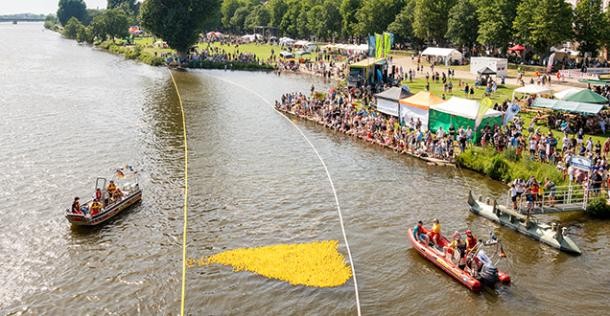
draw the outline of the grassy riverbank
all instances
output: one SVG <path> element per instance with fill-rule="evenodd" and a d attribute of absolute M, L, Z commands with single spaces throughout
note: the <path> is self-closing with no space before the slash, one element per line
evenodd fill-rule
<path fill-rule="evenodd" d="M 508 182 L 518 178 L 527 179 L 532 176 L 541 181 L 548 177 L 557 184 L 562 184 L 565 182 L 561 173 L 553 164 L 540 162 L 531 160 L 527 155 L 517 156 L 513 149 L 507 149 L 502 152 L 497 152 L 494 148 L 490 147 L 471 146 L 456 157 L 456 163 L 460 166 L 486 175 L 497 181 Z"/>

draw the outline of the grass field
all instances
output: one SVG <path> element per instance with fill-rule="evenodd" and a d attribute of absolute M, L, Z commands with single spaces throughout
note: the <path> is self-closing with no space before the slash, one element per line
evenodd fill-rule
<path fill-rule="evenodd" d="M 497 92 L 490 96 L 490 99 L 495 102 L 501 103 L 507 100 L 511 101 L 513 90 L 517 87 L 499 85 Z M 453 96 L 465 98 L 466 96 L 463 90 L 465 84 L 471 86 L 475 85 L 473 80 L 468 80 L 452 79 L 453 87 L 453 93 L 446 93 L 446 100 Z M 414 93 L 425 91 L 426 85 L 426 78 L 416 78 L 411 82 L 407 80 L 403 81 L 410 89 Z M 436 83 L 430 80 L 430 92 L 438 96 L 442 96 L 443 92 L 443 86 L 442 82 Z M 476 100 L 480 100 L 484 98 L 485 88 L 483 87 L 475 88 L 475 94 L 470 98 Z M 462 87 L 458 86 L 460 81 L 462 82 Z"/>

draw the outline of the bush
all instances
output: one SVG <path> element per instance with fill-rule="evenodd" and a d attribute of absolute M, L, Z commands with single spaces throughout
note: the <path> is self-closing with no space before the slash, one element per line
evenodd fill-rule
<path fill-rule="evenodd" d="M 148 53 L 141 53 L 139 57 L 138 56 L 138 60 L 144 63 L 148 64 L 152 66 L 160 66 L 164 64 L 164 62 L 163 58 L 156 56 L 154 56 Z"/>
<path fill-rule="evenodd" d="M 602 218 L 606 219 L 610 218 L 610 207 L 605 197 L 601 196 L 593 199 L 588 203 L 587 208 L 587 214 L 593 217 L 598 218 Z"/>
<path fill-rule="evenodd" d="M 495 155 L 491 160 L 485 170 L 485 174 L 486 174 L 490 177 L 495 180 L 504 181 L 510 181 L 511 179 L 510 171 L 510 167 L 501 155 Z"/>

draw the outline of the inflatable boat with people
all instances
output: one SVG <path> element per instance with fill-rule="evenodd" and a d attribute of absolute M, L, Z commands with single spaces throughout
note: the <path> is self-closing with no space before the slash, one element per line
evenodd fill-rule
<path fill-rule="evenodd" d="M 71 209 L 67 209 L 65 216 L 68 221 L 73 225 L 78 226 L 95 226 L 104 223 L 142 200 L 142 191 L 139 185 L 138 174 L 130 165 L 123 168 L 117 169 L 115 175 L 111 180 L 101 177 L 96 178 L 95 192 L 93 197 L 88 201 L 81 205 L 79 196 L 74 199 Z"/>
<path fill-rule="evenodd" d="M 508 285 L 511 281 L 510 276 L 506 273 L 498 270 L 490 257 L 486 253 L 483 248 L 488 247 L 496 252 L 492 257 L 498 257 L 498 261 L 506 256 L 505 255 L 500 242 L 494 237 L 487 241 L 480 241 L 471 248 L 465 251 L 447 251 L 451 243 L 447 238 L 441 235 L 437 239 L 437 244 L 427 239 L 416 236 L 412 227 L 408 231 L 408 236 L 413 247 L 420 255 L 431 262 L 468 288 L 474 292 L 479 292 L 486 286 L 494 289 L 496 285 Z"/>

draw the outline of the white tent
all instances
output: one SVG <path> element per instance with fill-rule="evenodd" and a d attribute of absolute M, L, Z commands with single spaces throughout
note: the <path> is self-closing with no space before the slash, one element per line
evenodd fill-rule
<path fill-rule="evenodd" d="M 295 40 L 287 37 L 283 37 L 279 39 L 279 45 L 284 46 L 290 46 L 294 44 L 295 42 Z"/>
<path fill-rule="evenodd" d="M 493 70 L 498 76 L 502 76 L 507 77 L 508 59 L 502 58 L 480 57 L 471 57 L 470 64 L 470 71 L 472 74 L 477 75 L 479 70 L 480 71 L 486 68 Z"/>
<path fill-rule="evenodd" d="M 571 95 L 575 93 L 579 92 L 583 90 L 583 88 L 577 88 L 571 87 L 573 88 L 568 88 L 554 94 L 554 96 L 557 100 L 558 99 L 562 100 Z"/>
<path fill-rule="evenodd" d="M 535 85 L 531 84 L 519 88 L 515 90 L 514 91 L 512 97 L 514 101 L 516 93 L 522 94 L 529 95 L 535 95 L 548 94 L 552 93 L 552 89 L 539 85 Z"/>
<path fill-rule="evenodd" d="M 448 48 L 428 47 L 420 54 L 423 56 L 429 56 L 434 57 L 444 62 L 445 65 L 449 65 L 452 61 L 456 60 L 458 61 L 462 59 L 463 55 L 457 50 L 452 48 Z"/>
<path fill-rule="evenodd" d="M 375 95 L 376 98 L 377 110 L 382 113 L 396 117 L 399 117 L 399 111 L 403 114 L 405 106 L 400 104 L 399 100 L 411 95 L 407 87 L 399 88 L 401 87 L 393 87 L 389 89 Z"/>
<path fill-rule="evenodd" d="M 432 109 L 456 116 L 462 117 L 474 120 L 477 116 L 479 109 L 480 105 L 478 101 L 474 100 L 461 98 L 457 97 L 451 97 L 448 101 L 438 104 L 430 106 L 430 109 Z M 492 109 L 488 109 L 483 118 L 498 116 L 502 116 L 502 112 L 497 111 Z"/>

